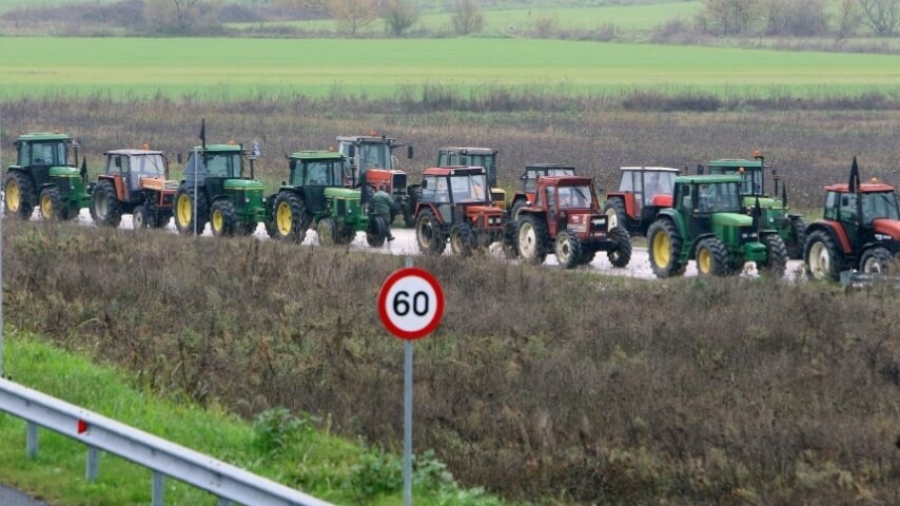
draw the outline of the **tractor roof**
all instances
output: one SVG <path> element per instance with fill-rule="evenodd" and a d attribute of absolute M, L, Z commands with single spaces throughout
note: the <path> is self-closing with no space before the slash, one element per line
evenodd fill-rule
<path fill-rule="evenodd" d="M 719 159 L 717 160 L 713 160 L 709 162 L 708 166 L 738 169 L 740 168 L 751 169 L 759 169 L 763 168 L 763 161 L 758 159 L 751 160 L 747 159 Z"/>
<path fill-rule="evenodd" d="M 453 166 L 455 167 L 439 168 L 429 168 L 424 171 L 423 175 L 428 176 L 443 176 L 466 175 L 475 175 L 486 174 L 484 167 L 478 166 Z"/>
<path fill-rule="evenodd" d="M 675 177 L 675 183 L 688 184 L 698 184 L 721 183 L 741 183 L 741 177 L 734 175 L 686 175 L 684 176 Z"/>
<path fill-rule="evenodd" d="M 153 150 L 129 149 L 121 149 L 117 150 L 112 150 L 103 154 L 106 155 L 121 155 L 130 156 L 153 155 L 160 155 L 165 154 L 161 151 Z"/>
<path fill-rule="evenodd" d="M 443 147 L 438 150 L 441 152 L 456 152 L 465 155 L 491 155 L 495 154 L 499 151 L 491 148 L 481 147 Z"/>
<path fill-rule="evenodd" d="M 656 167 L 652 166 L 640 167 L 634 166 L 636 167 L 621 167 L 620 170 L 623 171 L 633 171 L 656 172 L 662 172 L 679 173 L 680 169 L 675 168 L 663 167 Z"/>
<path fill-rule="evenodd" d="M 240 153 L 242 150 L 242 146 L 239 144 L 208 144 L 204 147 L 206 152 L 236 152 Z M 202 146 L 195 146 L 193 150 L 203 150 Z"/>
<path fill-rule="evenodd" d="M 550 163 L 539 163 L 535 164 L 528 164 L 526 167 L 526 171 L 533 170 L 540 170 L 542 171 L 552 169 L 566 170 L 570 170 L 575 171 L 576 169 L 572 166 Z"/>
<path fill-rule="evenodd" d="M 382 136 L 369 136 L 337 136 L 336 139 L 338 141 L 344 141 L 364 143 L 375 143 L 380 144 L 385 143 L 392 144 L 397 140 L 394 138 Z"/>
<path fill-rule="evenodd" d="M 577 176 L 550 176 L 546 177 L 541 177 L 539 180 L 540 183 L 548 186 L 575 186 L 590 185 L 592 181 L 591 177 Z"/>
<path fill-rule="evenodd" d="M 882 183 L 863 183 L 859 185 L 861 193 L 870 193 L 893 192 L 895 188 L 891 185 Z M 846 193 L 850 191 L 847 183 L 843 183 L 841 184 L 837 184 L 826 186 L 825 190 L 829 192 Z"/>
<path fill-rule="evenodd" d="M 290 159 L 296 159 L 304 161 L 327 160 L 341 160 L 344 158 L 341 153 L 333 151 L 299 151 L 290 155 Z"/>
<path fill-rule="evenodd" d="M 20 141 L 32 142 L 41 141 L 71 141 L 72 139 L 69 135 L 57 133 L 48 133 L 31 133 L 20 135 L 17 140 Z"/>

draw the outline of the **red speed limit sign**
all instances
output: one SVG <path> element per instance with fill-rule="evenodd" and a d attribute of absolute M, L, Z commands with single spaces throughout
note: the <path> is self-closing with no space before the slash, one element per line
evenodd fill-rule
<path fill-rule="evenodd" d="M 439 325 L 444 309 L 444 299 L 442 289 L 436 278 L 430 272 L 414 267 L 407 267 L 394 272 L 385 281 L 380 290 L 378 300 L 378 309 L 381 320 L 386 329 L 398 338 L 409 340 L 419 339 L 432 332 Z"/>

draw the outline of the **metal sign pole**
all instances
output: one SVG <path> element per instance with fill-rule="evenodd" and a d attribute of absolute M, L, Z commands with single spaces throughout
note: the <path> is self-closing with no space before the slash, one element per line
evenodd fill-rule
<path fill-rule="evenodd" d="M 405 350 L 404 371 L 404 460 L 403 464 L 404 468 L 404 506 L 411 506 L 412 496 L 412 426 L 413 420 L 412 416 L 413 408 L 413 347 L 412 340 L 405 340 L 404 346 Z M 404 264 L 408 268 L 413 266 L 413 257 L 407 256 Z"/>
<path fill-rule="evenodd" d="M 198 164 L 198 157 L 200 156 L 200 152 L 195 149 L 194 156 L 194 186 L 192 210 L 193 212 L 193 231 L 195 238 L 198 234 L 198 226 L 197 222 L 198 212 Z"/>
<path fill-rule="evenodd" d="M 2 223 L 5 218 L 5 193 L 4 193 L 0 203 L 4 207 L 0 215 L 0 378 L 4 377 L 4 331 L 2 296 L 2 286 L 3 282 L 2 269 Z M 2 113 L 0 113 L 0 146 L 2 146 Z M 2 147 L 0 147 L 0 164 L 2 164 Z"/>

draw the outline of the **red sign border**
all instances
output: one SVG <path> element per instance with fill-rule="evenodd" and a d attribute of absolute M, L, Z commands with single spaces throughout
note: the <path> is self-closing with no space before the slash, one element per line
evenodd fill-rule
<path fill-rule="evenodd" d="M 445 302 L 442 287 L 436 278 L 429 272 L 423 269 L 415 267 L 406 267 L 393 272 L 384 282 L 381 287 L 378 298 L 378 311 L 383 326 L 396 337 L 406 340 L 417 340 L 433 332 L 440 323 L 443 315 Z M 387 309 L 387 301 L 388 293 L 395 283 L 406 277 L 418 277 L 423 279 L 434 289 L 437 302 L 437 310 L 432 320 L 426 327 L 414 332 L 405 331 L 394 324 L 389 317 Z"/>

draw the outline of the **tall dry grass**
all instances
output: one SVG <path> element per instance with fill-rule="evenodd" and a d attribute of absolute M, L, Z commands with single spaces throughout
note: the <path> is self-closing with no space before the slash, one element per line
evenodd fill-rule
<path fill-rule="evenodd" d="M 464 483 L 489 487 L 510 497 L 564 504 L 890 504 L 900 495 L 896 441 L 900 432 L 900 305 L 895 293 L 844 293 L 824 285 L 693 279 L 648 282 L 509 264 L 495 259 L 417 258 L 415 262 L 440 278 L 448 300 L 442 327 L 415 346 L 415 440 L 417 452 L 432 447 Z M 188 239 L 164 233 L 137 233 L 68 225 L 4 221 L 6 323 L 38 332 L 64 347 L 80 349 L 134 371 L 137 384 L 166 392 L 181 392 L 198 402 L 217 402 L 246 417 L 277 404 L 326 416 L 334 431 L 399 448 L 402 423 L 402 345 L 380 327 L 374 301 L 381 281 L 402 263 L 402 258 L 243 239 Z"/>

